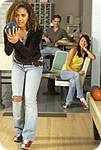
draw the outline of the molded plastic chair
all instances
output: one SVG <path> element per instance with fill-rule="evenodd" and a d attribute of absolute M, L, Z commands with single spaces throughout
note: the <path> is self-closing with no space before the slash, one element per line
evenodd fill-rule
<path fill-rule="evenodd" d="M 64 51 L 56 51 L 53 61 L 51 70 L 49 72 L 43 73 L 42 77 L 47 78 L 55 79 L 57 75 L 58 76 L 59 76 L 61 71 L 62 67 L 64 64 L 67 58 L 68 52 Z"/>
<path fill-rule="evenodd" d="M 82 77 L 81 75 L 82 84 L 83 86 L 87 72 L 90 62 L 90 58 L 86 57 L 83 65 L 82 70 L 86 72 L 85 73 Z M 68 88 L 69 84 L 69 81 L 65 80 L 63 80 L 59 77 L 56 77 L 55 82 L 55 86 L 67 86 Z"/>

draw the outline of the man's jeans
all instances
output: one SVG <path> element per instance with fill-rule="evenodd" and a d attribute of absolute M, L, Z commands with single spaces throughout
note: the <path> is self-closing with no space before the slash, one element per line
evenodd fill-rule
<path fill-rule="evenodd" d="M 53 47 L 46 47 L 46 48 L 41 50 L 41 55 L 42 53 L 43 58 L 49 55 L 55 55 L 55 52 L 61 49 Z"/>

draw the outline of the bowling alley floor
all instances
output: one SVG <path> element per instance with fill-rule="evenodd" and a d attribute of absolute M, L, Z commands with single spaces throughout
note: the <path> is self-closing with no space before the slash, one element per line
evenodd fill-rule
<path fill-rule="evenodd" d="M 100 141 L 98 140 L 94 140 L 93 133 L 93 127 L 91 115 L 88 113 L 65 113 L 61 112 L 61 114 L 66 114 L 63 116 L 64 115 L 59 116 L 60 113 L 55 113 L 55 116 L 53 116 L 52 117 L 53 113 L 50 113 L 51 115 L 51 117 L 45 114 L 50 114 L 48 113 L 39 113 L 37 130 L 36 135 L 35 141 L 34 141 L 30 150 L 94 150 L 100 145 Z M 20 143 L 17 143 L 13 142 L 13 137 L 14 137 L 16 133 L 16 129 L 13 128 L 13 121 L 12 112 L 8 112 L 9 115 L 7 116 L 3 110 L 1 113 L 0 111 L 0 150 L 19 150 Z"/>

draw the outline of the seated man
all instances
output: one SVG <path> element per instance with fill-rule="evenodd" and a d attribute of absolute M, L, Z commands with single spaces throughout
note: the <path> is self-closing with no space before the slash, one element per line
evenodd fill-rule
<path fill-rule="evenodd" d="M 45 56 L 52 55 L 54 55 L 57 50 L 60 50 L 59 45 L 58 47 L 57 41 L 63 38 L 68 38 L 67 32 L 59 26 L 61 21 L 61 16 L 59 15 L 54 15 L 52 19 L 53 27 L 48 29 L 48 30 L 44 36 L 41 38 L 44 39 L 47 44 L 47 47 L 45 49 L 41 50 L 41 55 L 42 53 L 43 58 L 45 58 Z"/>

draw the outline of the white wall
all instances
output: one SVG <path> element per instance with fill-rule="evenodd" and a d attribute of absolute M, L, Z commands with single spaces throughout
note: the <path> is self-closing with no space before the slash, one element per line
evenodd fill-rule
<path fill-rule="evenodd" d="M 92 61 L 92 71 L 91 84 L 92 86 L 95 85 L 101 86 L 101 1 L 99 0 L 92 0 L 92 50 L 93 52 L 96 56 L 96 60 L 94 61 Z"/>
<path fill-rule="evenodd" d="M 84 9 L 80 11 L 82 11 L 82 14 L 80 15 L 84 15 L 82 17 L 82 24 L 81 25 L 83 34 L 84 33 L 88 33 L 91 37 L 91 22 L 92 16 L 91 18 L 92 12 L 92 0 L 82 0 L 82 5 L 83 3 L 82 9 Z"/>

